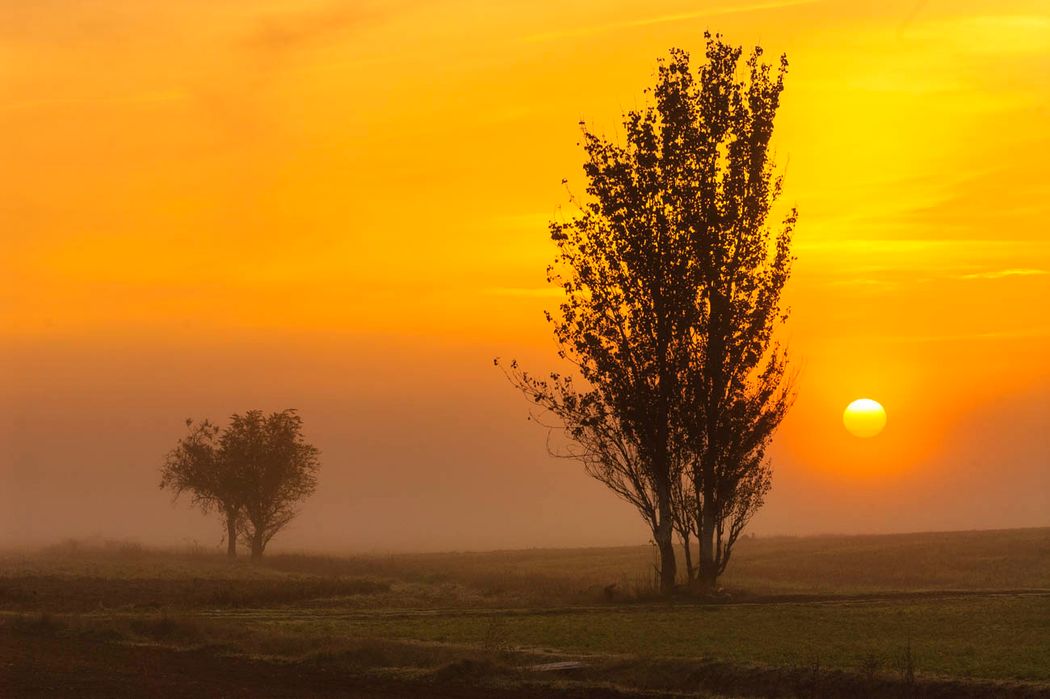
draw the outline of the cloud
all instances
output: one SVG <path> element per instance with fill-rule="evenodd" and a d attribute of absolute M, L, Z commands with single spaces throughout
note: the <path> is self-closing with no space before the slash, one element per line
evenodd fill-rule
<path fill-rule="evenodd" d="M 883 279 L 865 278 L 854 278 L 852 279 L 842 279 L 829 281 L 827 286 L 835 286 L 852 287 L 876 290 L 882 290 L 894 288 L 898 286 L 897 282 Z"/>
<path fill-rule="evenodd" d="M 64 98 L 42 99 L 0 104 L 0 112 L 16 111 L 26 109 L 89 105 L 146 105 L 184 101 L 188 95 L 184 90 L 177 89 L 144 92 L 135 94 L 108 96 Z"/>
<path fill-rule="evenodd" d="M 958 50 L 977 55 L 998 54 L 1045 54 L 1050 47 L 1050 17 L 1039 15 L 1025 15 L 1015 14 L 963 17 L 941 25 L 933 24 L 932 30 L 950 39 Z"/>
<path fill-rule="evenodd" d="M 908 255 L 917 253 L 950 250 L 978 251 L 988 249 L 1005 249 L 1022 248 L 1027 244 L 1023 241 L 980 239 L 856 239 L 845 239 L 819 240 L 797 242 L 793 245 L 796 251 L 806 252 L 863 254 Z"/>
<path fill-rule="evenodd" d="M 260 19 L 256 28 L 246 39 L 246 45 L 260 52 L 270 54 L 281 54 L 339 37 L 345 32 L 364 26 L 378 16 L 374 10 L 352 3 L 339 3 L 319 11 L 301 12 L 293 14 L 271 15 Z"/>
<path fill-rule="evenodd" d="M 813 4 L 818 0 L 771 0 L 734 7 L 718 7 L 689 12 L 662 15 L 565 30 L 535 34 L 524 37 L 524 42 L 539 43 L 593 35 L 611 31 L 712 17 Z"/>
<path fill-rule="evenodd" d="M 1018 331 L 998 331 L 974 333 L 915 335 L 901 335 L 871 336 L 862 338 L 871 343 L 919 343 L 942 342 L 956 342 L 1010 340 L 1017 340 L 1040 339 L 1050 337 L 1050 328 L 1032 328 Z"/>
<path fill-rule="evenodd" d="M 1040 276 L 1050 274 L 1050 271 L 1034 268 L 1009 268 L 961 275 L 959 278 L 967 280 L 994 280 L 1012 277 L 1017 277 Z"/>
<path fill-rule="evenodd" d="M 543 298 L 556 297 L 561 297 L 564 293 L 562 287 L 552 286 L 550 287 L 536 287 L 532 288 L 524 287 L 495 287 L 486 289 L 484 293 L 492 295 L 516 297 L 539 297 Z"/>

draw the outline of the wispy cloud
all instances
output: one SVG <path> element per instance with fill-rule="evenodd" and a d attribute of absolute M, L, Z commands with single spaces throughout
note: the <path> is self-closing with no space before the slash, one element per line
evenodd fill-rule
<path fill-rule="evenodd" d="M 525 42 L 538 43 L 588 36 L 608 32 L 639 27 L 693 20 L 703 18 L 729 15 L 790 7 L 815 3 L 818 0 L 771 0 L 767 2 L 761 2 L 731 7 L 717 7 L 689 12 L 669 14 L 564 30 L 535 34 L 524 37 Z"/>
<path fill-rule="evenodd" d="M 520 297 L 533 297 L 546 298 L 559 297 L 563 295 L 563 289 L 560 287 L 493 287 L 485 290 L 486 294 L 499 296 Z"/>
<path fill-rule="evenodd" d="M 1003 14 L 961 17 L 942 22 L 931 22 L 927 27 L 916 29 L 916 36 L 923 36 L 924 31 L 929 38 L 951 41 L 957 50 L 973 54 L 1045 54 L 1050 47 L 1050 17 L 1038 14 Z"/>
<path fill-rule="evenodd" d="M 959 279 L 972 280 L 994 280 L 1012 277 L 1020 277 L 1041 276 L 1050 274 L 1050 271 L 1036 268 L 1010 268 L 1004 269 L 965 274 L 960 276 Z"/>
<path fill-rule="evenodd" d="M 1026 241 L 979 239 L 832 239 L 826 240 L 797 241 L 794 245 L 795 251 L 808 252 L 849 253 L 894 254 L 910 254 L 920 252 L 946 250 L 1005 249 L 1027 245 Z"/>
<path fill-rule="evenodd" d="M 853 278 L 849 279 L 840 279 L 829 281 L 827 286 L 851 287 L 874 290 L 881 290 L 893 288 L 899 285 L 897 282 L 884 279 L 864 278 Z"/>
<path fill-rule="evenodd" d="M 1050 336 L 1050 328 L 1032 328 L 1018 331 L 999 331 L 974 333 L 915 335 L 873 336 L 863 338 L 867 341 L 875 343 L 881 342 L 888 343 L 920 343 L 970 341 L 1020 340 L 1044 338 Z"/>
<path fill-rule="evenodd" d="M 0 104 L 0 112 L 11 112 L 20 110 L 52 107 L 94 105 L 121 105 L 150 104 L 175 102 L 187 99 L 187 94 L 184 90 L 173 89 L 171 90 L 154 91 L 124 95 L 107 95 L 31 100 Z"/>
<path fill-rule="evenodd" d="M 358 28 L 375 18 L 376 12 L 351 3 L 338 3 L 319 11 L 305 12 L 267 16 L 261 19 L 257 27 L 247 38 L 246 43 L 250 47 L 264 53 L 275 54 L 283 53 L 337 37 L 346 31 Z"/>

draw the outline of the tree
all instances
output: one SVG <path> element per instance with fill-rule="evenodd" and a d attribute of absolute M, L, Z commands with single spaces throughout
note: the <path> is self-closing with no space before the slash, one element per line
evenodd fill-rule
<path fill-rule="evenodd" d="M 797 213 L 792 209 L 775 232 L 767 221 L 781 190 L 781 177 L 776 175 L 768 152 L 787 63 L 783 56 L 777 71 L 761 61 L 762 49 L 755 47 L 740 71 L 741 50 L 707 34 L 706 65 L 701 69 L 699 89 L 694 87 L 686 53 L 672 52 L 672 64 L 682 81 L 671 85 L 669 103 L 688 103 L 689 118 L 681 120 L 683 142 L 700 144 L 689 157 L 690 186 L 695 192 L 689 217 L 692 221 L 698 309 L 692 329 L 693 352 L 687 381 L 682 423 L 693 458 L 690 472 L 696 531 L 700 539 L 699 577 L 704 588 L 712 590 L 728 562 L 735 541 L 770 489 L 771 470 L 764 453 L 793 399 L 792 382 L 787 373 L 787 353 L 773 340 L 774 330 L 788 318 L 780 300 L 793 261 L 789 247 Z"/>
<path fill-rule="evenodd" d="M 242 539 L 250 548 L 252 560 L 261 558 L 269 541 L 295 517 L 297 504 L 316 489 L 316 472 L 319 466 L 318 450 L 304 441 L 301 432 L 303 419 L 292 409 L 266 415 L 255 409 L 242 415 L 234 415 L 220 439 L 221 451 L 232 463 L 237 464 L 240 475 L 242 516 L 239 520 L 239 529 Z"/>
<path fill-rule="evenodd" d="M 228 556 L 236 557 L 236 542 L 239 537 L 250 547 L 252 559 L 260 559 L 271 538 L 295 517 L 297 503 L 315 490 L 319 451 L 301 438 L 302 420 L 293 409 L 265 415 L 254 409 L 242 415 L 234 414 L 223 431 L 207 420 L 195 426 L 191 419 L 186 422 L 191 431 L 168 456 L 162 469 L 161 487 L 173 489 L 177 497 L 184 492 L 191 492 L 194 502 L 207 512 L 214 508 L 222 512 L 227 531 Z"/>
<path fill-rule="evenodd" d="M 206 513 L 216 509 L 222 516 L 226 530 L 227 556 L 235 559 L 239 517 L 242 503 L 243 490 L 237 469 L 233 463 L 224 457 L 217 443 L 219 428 L 206 420 L 195 425 L 192 420 L 187 420 L 188 435 L 180 440 L 175 448 L 168 454 L 162 467 L 161 488 L 173 490 L 175 498 L 189 492 L 194 503 Z"/>
<path fill-rule="evenodd" d="M 582 122 L 588 201 L 569 222 L 550 224 L 551 237 L 559 248 L 556 260 L 547 273 L 549 281 L 560 285 L 566 294 L 558 316 L 549 314 L 561 357 L 572 362 L 589 387 L 577 393 L 569 382 L 552 393 L 525 374 L 518 375 L 527 398 L 548 409 L 553 395 L 570 407 L 586 405 L 585 420 L 567 420 L 568 433 L 579 442 L 580 423 L 589 435 L 600 436 L 601 449 L 584 448 L 599 479 L 637 507 L 649 525 L 660 554 L 660 587 L 666 594 L 675 586 L 672 491 L 677 477 L 678 420 L 683 374 L 689 362 L 690 332 L 696 311 L 696 291 L 691 282 L 693 247 L 688 222 L 684 220 L 683 156 L 692 146 L 678 141 L 677 107 L 661 99 L 666 83 L 677 80 L 674 63 L 660 65 L 656 106 L 626 113 L 624 146 L 597 135 Z M 564 411 L 552 411 L 564 420 Z"/>
<path fill-rule="evenodd" d="M 796 216 L 792 210 L 780 232 L 772 235 L 765 222 L 781 186 L 766 155 L 787 62 L 783 58 L 775 78 L 757 48 L 747 62 L 748 74 L 738 76 L 739 50 L 706 33 L 706 63 L 695 80 L 687 52 L 675 48 L 660 65 L 650 105 L 625 114 L 623 146 L 593 133 L 582 123 L 588 197 L 571 220 L 549 225 L 558 253 L 547 277 L 566 293 L 557 315 L 548 313 L 562 358 L 573 364 L 584 386 L 556 372 L 541 380 L 511 364 L 507 375 L 529 400 L 552 414 L 575 446 L 566 454 L 582 460 L 589 473 L 635 506 L 651 529 L 660 553 L 661 590 L 672 590 L 677 572 L 672 535 L 677 531 L 687 548 L 693 533 L 700 539 L 700 576 L 713 585 L 719 566 L 723 571 L 733 543 L 768 490 L 770 473 L 764 450 L 791 400 L 785 382 L 786 356 L 770 343 L 774 326 L 784 319 L 779 296 L 790 270 L 790 232 Z M 687 579 L 694 568 L 687 552 Z"/>
<path fill-rule="evenodd" d="M 570 376 L 553 373 L 546 378 L 536 377 L 521 369 L 513 360 L 504 370 L 510 382 L 555 421 L 550 423 L 537 415 L 537 421 L 550 429 L 562 429 L 568 438 L 568 444 L 562 449 L 549 448 L 553 455 L 581 461 L 587 473 L 607 487 L 620 498 L 634 506 L 649 528 L 655 543 L 664 532 L 662 525 L 671 519 L 662 518 L 661 487 L 635 436 L 620 419 L 616 410 L 607 404 L 605 394 L 598 390 L 578 390 Z M 662 564 L 658 572 L 662 580 L 674 581 L 674 569 L 667 571 Z M 673 480 L 681 480 L 676 470 L 667 477 Z M 662 555 L 667 548 L 659 547 Z"/>

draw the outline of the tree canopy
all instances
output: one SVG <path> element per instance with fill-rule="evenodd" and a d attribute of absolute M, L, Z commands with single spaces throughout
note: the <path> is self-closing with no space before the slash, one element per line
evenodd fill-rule
<path fill-rule="evenodd" d="M 253 558 L 261 557 L 269 541 L 295 517 L 297 504 L 315 490 L 319 451 L 302 438 L 302 418 L 291 409 L 265 415 L 262 411 L 254 410 L 232 416 L 228 426 L 223 429 L 207 421 L 196 424 L 187 420 L 189 432 L 169 454 L 162 468 L 161 487 L 174 491 L 176 498 L 186 492 L 206 512 L 218 509 L 224 518 L 229 556 L 236 556 L 236 542 L 239 537 L 249 546 Z"/>
<path fill-rule="evenodd" d="M 706 61 L 695 76 L 687 52 L 675 48 L 660 64 L 648 106 L 625 114 L 623 143 L 601 136 L 582 123 L 587 197 L 573 200 L 577 214 L 549 226 L 558 251 L 547 277 L 565 292 L 557 312 L 548 314 L 561 356 L 573 366 L 571 373 L 537 377 L 511 363 L 505 370 L 530 401 L 551 413 L 573 443 L 566 453 L 582 460 L 589 473 L 637 508 L 651 530 L 660 552 L 660 586 L 666 593 L 675 585 L 676 567 L 672 530 L 700 536 L 700 576 L 710 587 L 727 562 L 732 544 L 769 489 L 770 468 L 764 451 L 791 401 L 786 355 L 773 339 L 775 327 L 786 319 L 780 295 L 791 268 L 790 241 L 796 215 L 792 209 L 775 232 L 768 222 L 781 185 L 768 152 L 787 63 L 782 56 L 777 70 L 762 61 L 759 47 L 741 64 L 742 50 L 707 34 Z"/>

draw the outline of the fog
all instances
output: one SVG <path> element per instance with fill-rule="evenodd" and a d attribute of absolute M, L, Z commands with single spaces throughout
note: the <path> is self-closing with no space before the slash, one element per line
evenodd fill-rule
<path fill-rule="evenodd" d="M 222 523 L 159 489 L 159 468 L 165 454 L 184 432 L 186 417 L 223 420 L 234 411 L 297 408 L 304 418 L 305 436 L 322 451 L 318 492 L 303 503 L 300 516 L 273 541 L 273 549 L 342 552 L 459 550 L 645 543 L 649 535 L 634 511 L 585 475 L 580 464 L 548 455 L 546 430 L 528 419 L 528 406 L 491 363 L 506 347 L 431 340 L 417 344 L 393 337 L 299 336 L 258 333 L 205 342 L 189 338 L 39 339 L 7 343 L 3 357 L 0 547 L 39 546 L 74 537 L 129 540 L 149 545 L 219 547 Z M 1046 525 L 1050 502 L 1047 390 L 1034 386 L 1030 393 L 1008 396 L 962 416 L 931 456 L 905 470 L 858 478 L 845 463 L 839 469 L 815 468 L 792 453 L 790 437 L 814 439 L 807 422 L 790 416 L 774 449 L 775 488 L 750 529 L 760 535 L 1021 527 Z M 540 368 L 551 365 L 551 353 L 533 350 L 522 359 Z M 833 413 L 827 430 L 842 430 Z"/>

